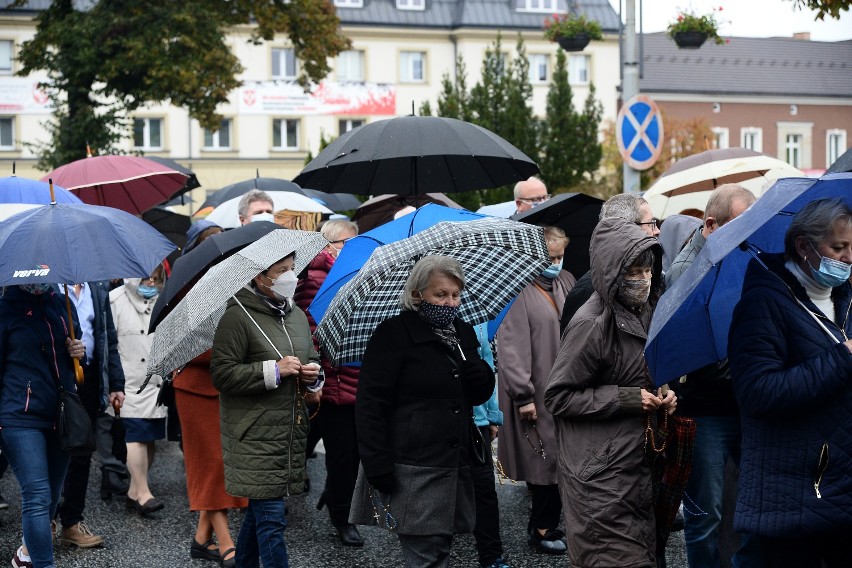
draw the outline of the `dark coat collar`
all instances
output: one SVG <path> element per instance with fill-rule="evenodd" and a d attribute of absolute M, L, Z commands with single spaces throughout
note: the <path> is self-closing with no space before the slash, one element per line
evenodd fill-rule
<path fill-rule="evenodd" d="M 429 326 L 420 316 L 416 311 L 405 310 L 401 312 L 400 316 L 402 321 L 409 333 L 413 343 L 417 344 L 422 343 L 436 342 L 442 345 L 445 345 L 438 336 L 431 330 Z M 468 325 L 457 317 L 454 322 L 460 344 L 465 349 L 476 349 L 479 347 L 474 334 L 465 333 L 464 329 Z"/>

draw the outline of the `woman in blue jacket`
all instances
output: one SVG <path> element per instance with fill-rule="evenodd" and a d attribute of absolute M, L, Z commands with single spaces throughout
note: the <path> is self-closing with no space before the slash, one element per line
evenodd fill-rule
<path fill-rule="evenodd" d="M 729 358 L 733 385 L 742 415 L 742 458 L 735 522 L 736 530 L 757 535 L 763 544 L 766 566 L 798 568 L 848 566 L 852 557 L 852 446 L 852 338 L 850 271 L 852 263 L 852 210 L 841 200 L 819 200 L 806 205 L 795 217 L 785 237 L 785 255 L 764 255 L 749 264 L 740 301 L 735 310 L 729 337 Z"/>
<path fill-rule="evenodd" d="M 54 566 L 51 530 L 51 520 L 55 515 L 70 457 L 59 448 L 55 424 L 55 420 L 59 399 L 59 383 L 70 392 L 76 392 L 72 357 L 79 359 L 86 355 L 83 341 L 69 339 L 70 331 L 64 303 L 48 284 L 28 284 L 4 288 L 0 296 L 0 432 L 0 446 L 12 467 L 21 488 L 23 537 L 24 543 L 11 562 L 14 567 L 32 566 L 38 568 Z M 80 337 L 80 330 L 75 321 L 76 336 Z"/>

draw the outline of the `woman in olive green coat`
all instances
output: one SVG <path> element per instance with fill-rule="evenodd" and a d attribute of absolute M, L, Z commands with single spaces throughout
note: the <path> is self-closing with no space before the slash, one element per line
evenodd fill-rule
<path fill-rule="evenodd" d="M 240 566 L 258 566 L 258 555 L 266 568 L 288 567 L 287 550 L 283 535 L 287 522 L 282 497 L 302 493 L 305 474 L 305 448 L 309 421 L 302 396 L 308 391 L 318 392 L 322 385 L 319 357 L 314 349 L 306 316 L 293 302 L 296 279 L 293 269 L 295 257 L 291 255 L 279 261 L 257 276 L 231 299 L 215 333 L 211 364 L 212 383 L 220 393 L 220 418 L 226 489 L 232 495 L 250 498 L 237 543 L 236 564 Z"/>

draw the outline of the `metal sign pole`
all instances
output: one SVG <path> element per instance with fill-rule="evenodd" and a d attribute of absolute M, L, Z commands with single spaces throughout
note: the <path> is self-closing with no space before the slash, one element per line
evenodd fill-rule
<path fill-rule="evenodd" d="M 639 93 L 639 68 L 637 58 L 636 13 L 635 0 L 626 0 L 625 5 L 624 40 L 624 57 L 622 63 L 622 106 Z M 640 182 L 640 172 L 632 168 L 625 162 L 623 166 L 623 193 L 630 193 L 637 194 L 641 191 Z"/>

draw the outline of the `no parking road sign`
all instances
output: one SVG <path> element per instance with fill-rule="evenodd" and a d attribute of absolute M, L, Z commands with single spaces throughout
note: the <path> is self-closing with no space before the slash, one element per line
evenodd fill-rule
<path fill-rule="evenodd" d="M 659 158 L 662 150 L 663 132 L 663 124 L 660 112 L 656 104 L 649 97 L 642 95 L 636 95 L 629 100 L 622 107 L 617 116 L 616 131 L 618 149 L 624 161 L 635 170 L 645 170 L 653 166 Z"/>

